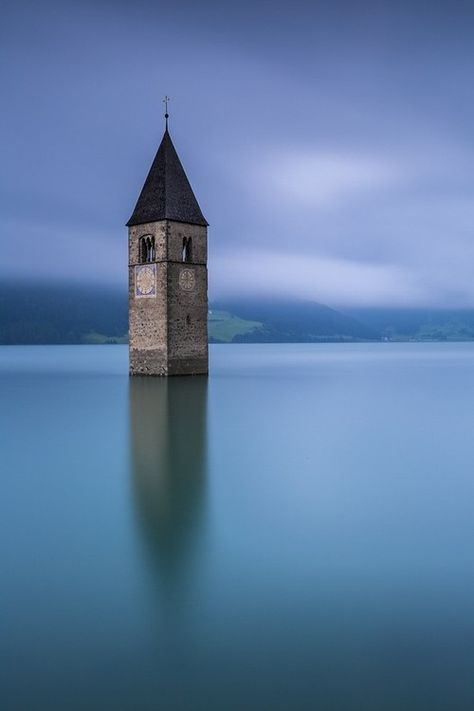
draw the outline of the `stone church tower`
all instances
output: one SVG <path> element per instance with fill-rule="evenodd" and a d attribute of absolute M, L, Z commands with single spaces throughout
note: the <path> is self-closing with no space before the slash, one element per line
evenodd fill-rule
<path fill-rule="evenodd" d="M 173 144 L 166 124 L 166 129 L 128 225 L 129 231 L 129 367 L 131 375 L 161 375 L 208 374 L 208 345 L 207 322 L 208 308 L 207 285 L 207 223 L 198 204 Z"/>

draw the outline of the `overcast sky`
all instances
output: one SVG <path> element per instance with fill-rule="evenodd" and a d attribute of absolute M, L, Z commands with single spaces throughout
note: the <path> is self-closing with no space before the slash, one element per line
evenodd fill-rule
<path fill-rule="evenodd" d="M 474 306 L 474 5 L 460 2 L 245 2 L 153 2 L 146 0 L 80 2 L 5 0 L 2 11 L 0 71 L 2 75 L 0 265 L 2 277 L 68 279 L 125 286 L 128 220 L 163 132 L 163 94 L 170 94 L 170 132 L 209 225 L 211 298 L 259 293 L 310 298 L 331 305 Z"/>

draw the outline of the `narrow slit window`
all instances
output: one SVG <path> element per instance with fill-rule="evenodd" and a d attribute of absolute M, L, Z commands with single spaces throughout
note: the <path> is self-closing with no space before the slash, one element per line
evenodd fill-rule
<path fill-rule="evenodd" d="M 183 238 L 182 257 L 182 262 L 191 262 L 192 260 L 192 240 L 189 236 L 189 238 L 184 237 L 186 238 Z"/>

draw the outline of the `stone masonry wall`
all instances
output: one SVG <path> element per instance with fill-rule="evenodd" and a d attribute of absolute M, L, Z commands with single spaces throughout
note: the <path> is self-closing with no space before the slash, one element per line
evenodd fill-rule
<path fill-rule="evenodd" d="M 205 265 L 176 263 L 170 263 L 168 269 L 168 366 L 170 374 L 188 373 L 208 373 L 207 292 L 207 269 Z M 180 283 L 180 275 L 183 271 L 190 272 L 194 275 L 194 286 L 192 290 L 184 290 Z"/>
<path fill-rule="evenodd" d="M 166 221 L 157 222 L 129 227 L 129 265 L 135 265 L 139 263 L 139 241 L 141 237 L 150 235 L 155 237 L 155 243 L 156 261 L 164 261 L 167 257 L 167 242 L 166 237 L 167 229 L 167 225 Z"/>
<path fill-rule="evenodd" d="M 192 262 L 207 265 L 207 228 L 203 226 L 168 221 L 168 260 L 178 262 L 182 261 L 183 238 L 191 238 L 192 242 Z"/>
<path fill-rule="evenodd" d="M 207 290 L 207 227 L 167 221 L 162 221 L 129 228 L 129 350 L 131 374 L 169 375 L 176 374 L 202 374 L 208 372 L 208 345 L 207 322 L 208 305 Z M 155 239 L 156 259 L 156 297 L 137 297 L 135 295 L 135 267 L 139 262 L 139 238 L 146 235 L 153 235 Z M 192 239 L 192 262 L 182 263 L 183 238 Z M 184 269 L 186 273 L 184 282 L 180 275 Z"/>
<path fill-rule="evenodd" d="M 129 266 L 129 342 L 130 374 L 150 374 L 163 375 L 167 373 L 167 346 L 168 342 L 167 329 L 167 309 L 166 305 L 167 275 L 168 265 L 164 262 L 156 264 L 156 296 L 152 298 L 135 298 L 135 265 Z"/>

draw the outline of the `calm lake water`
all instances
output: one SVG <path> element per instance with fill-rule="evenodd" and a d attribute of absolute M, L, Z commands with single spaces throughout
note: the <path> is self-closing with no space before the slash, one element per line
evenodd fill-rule
<path fill-rule="evenodd" d="M 474 697 L 474 344 L 374 344 L 366 345 L 237 345 L 212 347 L 210 378 L 128 379 L 126 346 L 0 347 L 1 468 L 0 511 L 1 592 L 0 665 L 2 710 L 59 709 L 195 710 L 270 709 L 473 711 Z"/>

